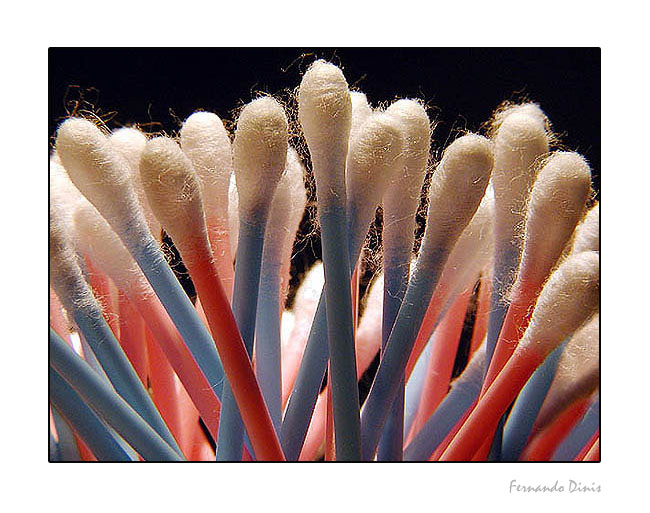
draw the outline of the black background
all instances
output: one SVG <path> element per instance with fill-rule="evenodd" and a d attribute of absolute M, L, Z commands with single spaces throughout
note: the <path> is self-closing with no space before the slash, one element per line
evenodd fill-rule
<path fill-rule="evenodd" d="M 54 134 L 57 124 L 72 112 L 81 98 L 92 105 L 92 110 L 106 119 L 110 128 L 134 123 L 145 124 L 145 130 L 175 133 L 184 119 L 197 109 L 211 110 L 225 120 L 233 120 L 237 109 L 261 92 L 273 94 L 286 101 L 307 67 L 316 57 L 331 60 L 341 66 L 350 85 L 366 93 L 373 107 L 403 97 L 422 98 L 429 107 L 430 117 L 438 122 L 434 135 L 433 147 L 437 155 L 457 130 L 479 131 L 501 101 L 525 98 L 538 102 L 549 117 L 565 148 L 582 153 L 592 165 L 595 189 L 599 189 L 600 155 L 600 48 L 521 49 L 375 48 L 310 49 L 306 48 L 100 49 L 54 49 L 50 51 L 50 100 L 49 133 Z"/>

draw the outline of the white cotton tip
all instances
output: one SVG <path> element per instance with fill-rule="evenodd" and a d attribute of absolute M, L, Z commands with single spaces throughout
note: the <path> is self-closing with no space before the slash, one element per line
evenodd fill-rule
<path fill-rule="evenodd" d="M 216 114 L 205 112 L 196 112 L 186 119 L 180 133 L 180 141 L 182 149 L 192 163 L 201 183 L 202 193 L 208 225 L 212 219 L 224 220 L 227 214 L 228 188 L 233 171 L 231 145 L 230 139 L 222 121 Z"/>
<path fill-rule="evenodd" d="M 557 370 L 537 419 L 537 423 L 540 428 L 546 425 L 561 411 L 576 400 L 589 397 L 598 387 L 600 375 L 599 354 L 599 314 L 595 314 L 585 325 L 574 334 L 566 346 L 558 364 Z"/>
<path fill-rule="evenodd" d="M 537 354 L 546 357 L 564 340 L 580 327 L 598 310 L 600 295 L 599 270 L 599 255 L 594 252 L 585 252 L 578 254 L 573 254 L 566 258 L 548 280 L 538 298 L 530 323 L 517 349 L 532 349 Z"/>
<path fill-rule="evenodd" d="M 111 133 L 109 139 L 114 149 L 128 162 L 131 181 L 136 194 L 141 208 L 151 233 L 158 239 L 162 228 L 159 222 L 155 217 L 148 203 L 144 189 L 142 185 L 139 170 L 139 162 L 147 141 L 146 136 L 136 128 L 121 128 Z"/>
<path fill-rule="evenodd" d="M 85 280 L 77 259 L 70 231 L 71 227 L 67 222 L 63 212 L 65 207 L 52 201 L 49 210 L 49 259 L 50 281 L 52 287 L 68 312 L 72 312 L 74 308 L 82 308 L 94 302 L 94 298 Z"/>
<path fill-rule="evenodd" d="M 236 255 L 238 243 L 239 222 L 238 195 L 234 173 L 230 180 L 228 192 L 229 196 L 228 211 L 228 222 L 230 233 L 229 241 L 230 240 L 231 255 Z"/>
<path fill-rule="evenodd" d="M 264 253 L 264 261 L 271 260 L 280 264 L 290 257 L 297 230 L 305 208 L 307 197 L 304 182 L 304 169 L 296 152 L 293 148 L 289 148 L 285 171 L 279 182 L 273 199 L 265 236 Z"/>
<path fill-rule="evenodd" d="M 259 222 L 259 215 L 267 215 L 276 188 L 286 164 L 286 157 L 288 146 L 288 124 L 284 110 L 277 100 L 270 97 L 261 97 L 247 104 L 241 112 L 238 120 L 232 147 L 233 153 L 233 162 L 239 198 L 239 216 L 248 221 Z"/>
<path fill-rule="evenodd" d="M 79 203 L 87 201 L 82 194 L 71 181 L 66 171 L 63 167 L 56 153 L 50 158 L 49 188 L 51 201 L 60 206 L 59 212 L 62 222 L 69 226 L 72 221 L 72 214 Z"/>
<path fill-rule="evenodd" d="M 115 150 L 107 137 L 90 121 L 78 118 L 71 118 L 59 125 L 56 141 L 56 151 L 73 183 L 118 232 L 125 232 L 129 226 L 144 226 L 144 219 L 140 210 L 138 200 L 131 181 L 128 162 Z"/>
<path fill-rule="evenodd" d="M 126 127 L 113 131 L 109 137 L 114 149 L 118 151 L 127 161 L 131 168 L 137 172 L 139 165 L 140 158 L 146 144 L 147 140 L 146 136 L 139 130 L 134 128 Z"/>
<path fill-rule="evenodd" d="M 495 163 L 492 178 L 496 202 L 496 235 L 498 239 L 509 241 L 519 244 L 524 227 L 527 198 L 537 175 L 536 161 L 549 151 L 549 142 L 546 130 L 546 116 L 536 104 L 526 104 L 509 108 L 499 116 L 500 125 L 494 137 L 495 151 Z"/>
<path fill-rule="evenodd" d="M 368 102 L 365 94 L 357 91 L 350 92 L 351 106 L 351 123 L 349 139 L 351 142 L 360 128 L 373 111 Z"/>
<path fill-rule="evenodd" d="M 453 248 L 445 265 L 440 281 L 439 287 L 446 289 L 451 293 L 460 293 L 474 286 L 481 271 L 486 268 L 493 253 L 493 233 L 494 199 L 492 195 L 486 194 L 481 201 L 480 205 L 472 219 L 460 236 Z"/>
<path fill-rule="evenodd" d="M 332 64 L 319 59 L 313 63 L 303 77 L 298 93 L 299 118 L 310 153 L 319 196 L 319 207 L 326 207 L 332 204 L 341 204 L 345 183 L 345 164 L 352 117 L 352 108 L 350 94 L 346 80 L 341 70 Z"/>
<path fill-rule="evenodd" d="M 180 245 L 191 239 L 202 242 L 207 240 L 207 229 L 206 229 L 199 183 L 191 163 L 174 140 L 164 137 L 158 137 L 147 142 L 140 163 L 140 176 L 152 211 L 175 243 Z"/>
<path fill-rule="evenodd" d="M 599 237 L 600 233 L 599 218 L 599 204 L 597 204 L 591 208 L 582 221 L 575 230 L 572 251 L 575 253 L 586 251 L 599 251 L 600 247 L 600 241 Z"/>
<path fill-rule="evenodd" d="M 561 255 L 577 224 L 584 214 L 585 206 L 591 187 L 591 171 L 584 158 L 575 153 L 559 152 L 552 155 L 541 170 L 530 194 L 523 253 L 518 280 L 529 281 L 533 283 L 542 283 Z"/>
<path fill-rule="evenodd" d="M 93 206 L 87 203 L 78 206 L 73 214 L 76 236 L 76 243 L 80 250 L 91 259 L 93 263 L 109 276 L 115 283 L 120 290 L 126 293 L 143 291 L 149 289 L 148 283 L 140 269 L 117 235 Z"/>
<path fill-rule="evenodd" d="M 430 121 L 422 104 L 415 100 L 402 99 L 395 102 L 386 110 L 386 114 L 393 116 L 399 120 L 404 141 L 403 167 L 386 191 L 383 202 L 384 212 L 384 237 L 399 242 L 412 246 L 415 228 L 414 217 L 420 202 L 420 197 L 427 166 L 430 146 L 431 134 Z"/>
<path fill-rule="evenodd" d="M 492 143 L 486 138 L 472 134 L 468 134 L 457 139 L 447 148 L 432 178 L 429 194 L 429 211 L 422 250 L 438 252 L 442 247 L 451 250 L 457 239 L 475 214 L 485 193 L 493 165 Z"/>
<path fill-rule="evenodd" d="M 354 139 L 350 141 L 350 151 L 348 155 L 346 175 L 348 207 L 349 212 L 355 212 L 365 227 L 369 225 L 374 215 L 376 207 L 381 203 L 384 194 L 388 186 L 403 169 L 404 140 L 399 121 L 386 113 L 373 113 L 366 120 L 357 133 Z"/>

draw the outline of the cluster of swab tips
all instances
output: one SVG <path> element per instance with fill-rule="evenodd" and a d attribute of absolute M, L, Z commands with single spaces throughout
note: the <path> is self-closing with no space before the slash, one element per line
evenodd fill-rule
<path fill-rule="evenodd" d="M 185 120 L 178 137 L 149 137 L 135 127 L 107 132 L 87 119 L 69 118 L 59 126 L 50 166 L 50 460 L 151 461 L 284 461 L 311 460 L 364 461 L 593 460 L 599 458 L 599 210 L 592 197 L 591 170 L 577 153 L 550 150 L 553 139 L 546 116 L 535 103 L 511 106 L 495 114 L 490 138 L 466 132 L 448 145 L 432 170 L 432 124 L 422 101 L 401 98 L 386 108 L 372 108 L 363 92 L 351 91 L 340 68 L 318 60 L 307 69 L 297 92 L 297 116 L 287 115 L 284 106 L 271 96 L 261 96 L 241 108 L 232 138 L 217 115 L 198 111 Z M 309 174 L 313 175 L 323 257 L 303 277 L 291 307 L 287 308 L 292 256 L 307 206 Z M 382 266 L 362 298 L 359 283 L 365 242 L 381 206 Z M 179 252 L 198 296 L 191 300 L 161 249 L 163 229 Z M 363 375 L 373 380 L 366 398 L 359 390 Z M 416 214 L 427 211 L 424 229 Z"/>

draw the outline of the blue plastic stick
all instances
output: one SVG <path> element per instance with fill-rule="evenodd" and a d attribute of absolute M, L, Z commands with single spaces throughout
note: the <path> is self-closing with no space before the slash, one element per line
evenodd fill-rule
<path fill-rule="evenodd" d="M 189 298 L 174 275 L 156 241 L 150 235 L 131 253 L 145 275 L 176 327 L 198 365 L 220 398 L 225 378 L 224 370 L 213 339 L 198 315 Z"/>
<path fill-rule="evenodd" d="M 404 433 L 409 433 L 418 408 L 423 387 L 426 380 L 426 374 L 428 369 L 428 365 L 433 346 L 430 338 L 415 365 L 407 383 L 405 388 L 404 427 Z"/>
<path fill-rule="evenodd" d="M 52 407 L 52 415 L 58 437 L 58 447 L 61 461 L 77 462 L 82 461 L 77 444 L 71 429 L 61 416 L 56 407 Z"/>
<path fill-rule="evenodd" d="M 418 263 L 409 284 L 408 288 L 371 388 L 361 418 L 363 457 L 364 461 L 370 461 L 374 456 L 384 424 L 387 418 L 392 404 L 397 394 L 400 382 L 430 300 L 441 274 L 448 255 L 448 251 L 437 247 L 432 253 L 428 262 L 421 262 L 422 256 L 418 259 Z"/>
<path fill-rule="evenodd" d="M 392 248 L 385 245 L 384 252 L 384 292 L 382 326 L 382 356 L 408 285 L 411 248 Z M 405 379 L 403 375 L 398 388 L 397 395 L 393 403 L 378 446 L 377 461 L 402 461 L 404 430 Z"/>
<path fill-rule="evenodd" d="M 354 340 L 350 278 L 351 272 L 349 253 L 341 243 L 349 240 L 345 206 L 334 204 L 318 212 L 321 225 L 324 270 L 325 276 L 325 294 L 330 377 L 329 382 L 331 390 L 336 452 L 336 461 L 361 461 L 361 444 L 358 389 Z"/>
<path fill-rule="evenodd" d="M 49 378 L 50 394 L 50 401 L 85 443 L 99 461 L 135 461 L 118 441 L 118 436 L 104 424 L 94 411 L 85 403 L 77 393 L 54 369 L 50 368 Z"/>
<path fill-rule="evenodd" d="M 282 264 L 264 259 L 262 265 L 258 303 L 255 341 L 256 363 L 256 372 L 260 387 L 276 431 L 280 432 L 282 416 L 282 382 L 281 359 L 281 335 L 280 331 L 282 306 L 280 302 L 281 298 L 281 280 Z"/>
<path fill-rule="evenodd" d="M 579 423 L 573 428 L 569 434 L 559 446 L 554 453 L 551 460 L 557 462 L 562 462 L 573 461 L 583 447 L 592 437 L 599 427 L 600 418 L 599 395 L 594 401 Z"/>
<path fill-rule="evenodd" d="M 477 398 L 481 388 L 484 370 L 485 352 L 476 355 L 477 360 L 470 363 L 458 379 L 453 383 L 450 391 L 404 451 L 404 461 L 427 461 L 447 435 Z"/>
<path fill-rule="evenodd" d="M 83 399 L 89 406 L 111 426 L 145 459 L 155 461 L 179 461 L 183 459 L 127 402 L 99 377 L 97 373 L 66 344 L 54 331 L 50 328 L 49 344 L 50 365 Z"/>
<path fill-rule="evenodd" d="M 92 349 L 84 337 L 83 333 L 79 332 L 79 335 L 83 353 L 83 358 L 90 366 L 94 370 L 107 382 L 110 383 L 110 381 L 104 370 L 98 361 Z"/>
<path fill-rule="evenodd" d="M 501 461 L 518 461 L 532 430 L 536 418 L 540 410 L 555 375 L 559 361 L 568 341 L 564 341 L 548 356 L 540 367 L 535 372 L 523 388 L 515 402 L 511 412 L 503 429 L 503 441 L 501 451 Z"/>
<path fill-rule="evenodd" d="M 285 412 L 280 434 L 280 439 L 287 461 L 296 461 L 299 457 L 318 396 L 327 366 L 329 351 L 327 340 L 327 326 L 325 290 L 323 290 L 316 310 L 304 352 L 293 389 L 288 401 Z M 361 252 L 369 224 L 364 227 L 364 221 L 354 209 L 350 208 L 349 231 L 350 241 L 348 246 L 350 255 L 349 262 L 356 262 Z"/>
<path fill-rule="evenodd" d="M 72 313 L 74 320 L 117 393 L 138 412 L 165 441 L 181 456 L 182 452 L 154 404 L 120 345 L 102 315 L 97 306 L 94 302 L 85 306 L 75 307 Z"/>
<path fill-rule="evenodd" d="M 235 270 L 235 276 L 233 296 L 233 313 L 238 325 L 249 356 L 252 358 L 256 318 L 265 227 L 266 218 L 263 223 L 252 224 L 240 219 L 239 238 Z M 225 384 L 222 402 L 216 456 L 217 461 L 241 461 L 244 435 L 244 426 L 230 386 Z"/>
<path fill-rule="evenodd" d="M 491 361 L 509 306 L 506 296 L 514 283 L 520 260 L 520 252 L 515 243 L 508 241 L 496 247 L 494 261 L 493 278 L 486 344 L 487 357 L 486 373 Z M 488 461 L 498 461 L 501 457 L 502 432 L 505 422 L 505 413 L 498 424 L 488 457 Z"/>

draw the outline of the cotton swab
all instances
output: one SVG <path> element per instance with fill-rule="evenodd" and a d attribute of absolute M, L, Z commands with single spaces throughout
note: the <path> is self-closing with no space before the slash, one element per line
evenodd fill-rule
<path fill-rule="evenodd" d="M 600 375 L 599 356 L 599 327 L 600 317 L 597 313 L 569 342 L 560 360 L 552 383 L 549 389 L 536 421 L 536 427 L 541 430 L 559 412 L 575 401 L 589 397 L 598 388 Z"/>
<path fill-rule="evenodd" d="M 231 253 L 230 234 L 228 223 L 228 188 L 233 171 L 230 139 L 222 121 L 216 114 L 205 112 L 196 112 L 186 119 L 180 132 L 180 142 L 182 150 L 190 159 L 200 181 L 208 234 L 219 275 L 229 298 L 231 297 L 234 278 L 233 258 Z"/>
<path fill-rule="evenodd" d="M 495 219 L 494 223 L 495 245 L 491 308 L 488 329 L 487 362 L 490 363 L 508 306 L 506 299 L 511 286 L 515 280 L 521 253 L 521 245 L 523 241 L 527 199 L 537 174 L 536 161 L 548 152 L 549 147 L 545 115 L 536 104 L 525 104 L 510 108 L 501 113 L 497 120 L 498 128 L 494 137 L 495 149 L 495 164 L 492 179 L 495 198 Z"/>
<path fill-rule="evenodd" d="M 520 343 L 506 365 L 488 389 L 445 451 L 440 459 L 447 460 L 469 460 L 484 442 L 490 431 L 495 428 L 499 418 L 506 410 L 517 394 L 536 369 L 551 352 L 565 339 L 585 322 L 598 309 L 599 297 L 599 256 L 591 251 L 568 257 L 550 277 L 539 297 L 532 319 Z"/>
<path fill-rule="evenodd" d="M 590 191 L 591 175 L 589 167 L 582 157 L 574 153 L 559 152 L 552 155 L 542 169 L 531 192 L 526 222 L 525 239 L 519 272 L 510 295 L 510 304 L 487 372 L 483 389 L 488 387 L 514 350 L 518 340 L 527 326 L 531 311 L 546 279 L 560 257 L 576 226 L 583 215 L 586 201 Z"/>
<path fill-rule="evenodd" d="M 52 286 L 79 328 L 115 389 L 165 440 L 175 450 L 180 454 L 180 449 L 174 439 L 115 337 L 103 318 L 100 307 L 83 277 L 74 253 L 69 232 L 69 227 L 64 224 L 64 218 L 59 212 L 61 207 L 55 203 L 50 204 L 50 266 Z"/>
<path fill-rule="evenodd" d="M 422 320 L 447 258 L 458 238 L 477 210 L 486 188 L 492 168 L 493 160 L 491 144 L 486 138 L 470 134 L 458 138 L 446 150 L 431 183 L 429 195 L 429 217 L 419 256 L 402 305 L 392 331 L 364 408 L 362 416 L 363 458 L 368 461 L 373 457 L 378 443 L 381 431 L 399 387 L 400 376 L 404 371 Z"/>
<path fill-rule="evenodd" d="M 242 111 L 238 119 L 233 146 L 233 161 L 238 193 L 239 230 L 233 301 L 233 312 L 243 338 L 248 355 L 252 358 L 261 265 L 265 230 L 274 194 L 285 166 L 288 146 L 287 119 L 282 106 L 271 97 L 262 97 L 248 104 Z M 243 428 L 240 415 L 235 404 L 230 387 L 226 386 L 224 391 L 217 452 L 217 461 L 237 461 L 241 459 Z"/>
<path fill-rule="evenodd" d="M 455 244 L 448 258 L 437 286 L 428 307 L 406 367 L 406 377 L 410 376 L 416 362 L 443 314 L 457 295 L 464 292 L 470 292 L 482 271 L 489 265 L 493 250 L 493 228 L 494 200 L 489 187 L 475 214 Z"/>
<path fill-rule="evenodd" d="M 291 336 L 291 352 L 283 350 L 282 358 L 283 372 L 283 404 L 285 404 L 293 388 L 300 363 L 314 319 L 316 309 L 319 304 L 319 299 L 323 294 L 324 276 L 322 262 L 318 262 L 308 271 L 296 294 L 295 303 L 295 326 Z M 350 92 L 352 108 L 351 135 L 356 133 L 359 127 L 372 112 L 365 95 L 359 92 Z M 313 397 L 317 395 L 318 391 L 314 392 Z M 314 385 L 320 387 L 320 382 Z"/>
<path fill-rule="evenodd" d="M 465 413 L 475 402 L 479 393 L 484 373 L 485 355 L 485 344 L 482 344 L 472 357 L 465 370 L 451 385 L 450 391 L 405 449 L 404 456 L 404 461 L 426 461 Z"/>
<path fill-rule="evenodd" d="M 369 117 L 363 125 L 354 140 L 350 142 L 350 152 L 348 156 L 346 181 L 348 185 L 347 205 L 348 219 L 348 246 L 349 260 L 356 262 L 360 253 L 368 230 L 388 183 L 402 168 L 401 158 L 403 146 L 403 139 L 397 120 L 384 113 L 376 113 Z M 309 420 L 318 396 L 326 366 L 328 350 L 324 337 L 326 330 L 326 297 L 321 296 L 294 388 L 288 402 L 282 427 L 282 442 L 288 458 L 297 458 L 309 424 Z"/>
<path fill-rule="evenodd" d="M 381 342 L 381 321 L 383 305 L 383 273 L 379 273 L 373 280 L 365 297 L 366 306 L 361 317 L 355 338 L 355 345 L 357 380 L 360 380 L 369 367 L 380 350 Z M 329 387 L 319 395 L 300 456 L 300 461 L 312 461 L 318 456 L 318 450 L 322 448 L 324 436 L 326 430 L 325 421 L 326 412 L 325 410 L 327 394 Z"/>
<path fill-rule="evenodd" d="M 429 119 L 424 108 L 417 101 L 404 99 L 393 103 L 387 110 L 387 114 L 394 116 L 400 121 L 405 142 L 403 172 L 390 185 L 383 197 L 383 255 L 385 274 L 383 319 L 382 324 L 382 347 L 385 347 L 408 284 L 411 258 L 415 236 L 415 215 L 418 208 L 429 155 L 431 132 Z M 404 414 L 404 384 L 403 381 L 387 421 L 382 438 L 379 444 L 377 457 L 378 461 L 400 461 L 402 457 Z"/>
<path fill-rule="evenodd" d="M 216 437 L 217 421 L 220 404 L 216 396 L 217 379 L 223 379 L 213 370 L 206 376 L 192 356 L 161 303 L 139 268 L 119 239 L 104 220 L 90 204 L 79 206 L 74 216 L 75 225 L 78 236 L 78 243 L 83 249 L 113 280 L 146 322 L 148 326 L 200 412 L 212 434 Z M 204 336 L 209 337 L 207 331 Z"/>
<path fill-rule="evenodd" d="M 287 157 L 286 170 L 278 185 L 273 201 L 266 231 L 263 253 L 257 313 L 255 353 L 255 366 L 258 380 L 276 430 L 280 431 L 282 410 L 281 320 L 281 314 L 283 307 L 293 244 L 305 207 L 307 198 L 304 183 L 304 171 L 296 151 L 290 148 Z"/>
<path fill-rule="evenodd" d="M 100 416 L 110 425 L 146 460 L 155 461 L 180 461 L 184 458 L 161 438 L 158 434 L 135 410 L 88 366 L 54 331 L 50 330 L 49 343 L 50 365 L 93 409 Z"/>
<path fill-rule="evenodd" d="M 50 401 L 79 435 L 99 461 L 130 461 L 134 460 L 118 441 L 117 436 L 106 426 L 92 409 L 86 404 L 72 387 L 54 370 L 50 368 L 49 387 Z"/>
<path fill-rule="evenodd" d="M 146 136 L 142 132 L 135 128 L 121 128 L 110 133 L 109 140 L 113 149 L 120 154 L 128 165 L 128 169 L 131 183 L 136 194 L 145 219 L 151 233 L 156 240 L 161 240 L 161 225 L 154 215 L 149 206 L 141 180 L 139 170 L 140 159 L 145 147 L 147 140 Z"/>
<path fill-rule="evenodd" d="M 158 244 L 149 231 L 136 194 L 131 182 L 131 171 L 127 161 L 114 149 L 111 143 L 97 127 L 87 120 L 71 118 L 60 125 L 57 134 L 57 151 L 68 174 L 76 186 L 97 209 L 112 227 L 145 275 L 168 312 L 188 348 L 206 376 L 215 384 L 221 383 L 223 376 L 223 368 L 213 342 L 189 299 L 183 290 L 166 261 Z"/>
<path fill-rule="evenodd" d="M 345 166 L 351 122 L 351 101 L 347 83 L 340 69 L 323 61 L 315 61 L 304 75 L 298 91 L 299 118 L 310 151 L 318 201 L 318 214 L 321 226 L 324 270 L 326 278 L 327 330 L 329 348 L 334 421 L 335 425 L 337 461 L 356 461 L 361 460 L 358 391 L 356 379 L 351 302 L 350 279 L 351 267 L 348 251 L 340 251 L 339 242 L 347 240 Z"/>
<path fill-rule="evenodd" d="M 141 159 L 140 171 L 151 209 L 174 241 L 192 278 L 200 298 L 235 397 L 243 405 L 248 405 L 244 414 L 253 447 L 261 450 L 259 458 L 281 460 L 281 452 L 269 417 L 251 367 L 250 361 L 224 291 L 213 263 L 204 217 L 199 185 L 191 163 L 174 141 L 166 138 L 157 138 L 148 142 Z M 223 423 L 223 399 L 220 426 Z"/>
<path fill-rule="evenodd" d="M 516 342 L 526 328 L 532 308 L 546 278 L 562 253 L 576 225 L 582 216 L 590 189 L 590 169 L 582 157 L 574 153 L 558 152 L 551 156 L 541 170 L 530 194 L 526 223 L 525 240 L 518 275 L 509 297 L 510 303 L 486 375 L 483 390 L 487 388 L 514 349 Z M 502 419 L 495 438 L 492 457 L 498 457 L 501 447 L 502 424 L 506 419 Z"/>

